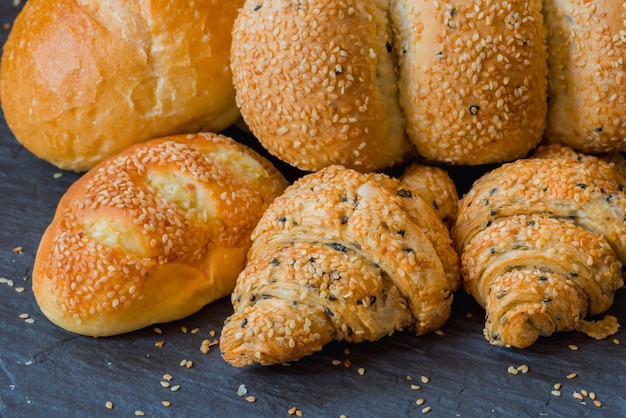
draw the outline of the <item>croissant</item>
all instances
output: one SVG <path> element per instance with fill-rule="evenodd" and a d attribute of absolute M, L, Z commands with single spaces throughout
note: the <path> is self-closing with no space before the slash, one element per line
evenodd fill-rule
<path fill-rule="evenodd" d="M 615 292 L 624 285 L 621 268 L 626 259 L 626 201 L 623 172 L 612 162 L 578 153 L 564 146 L 551 145 L 539 148 L 534 156 L 503 165 L 479 178 L 459 203 L 457 216 L 451 233 L 461 260 L 461 273 L 464 287 L 486 311 L 485 336 L 492 344 L 522 348 L 530 346 L 541 336 L 549 336 L 555 332 L 581 330 L 602 339 L 616 330 L 616 323 L 609 317 L 598 325 L 607 327 L 601 332 L 584 319 L 589 315 L 598 315 L 612 306 Z"/>
<path fill-rule="evenodd" d="M 460 286 L 459 260 L 447 229 L 431 205 L 406 183 L 383 174 L 364 174 L 342 166 L 335 165 L 305 176 L 293 183 L 266 211 L 254 230 L 245 268 L 238 278 L 232 297 L 234 312 L 225 322 L 220 339 L 220 347 L 224 359 L 233 366 L 244 367 L 255 363 L 266 365 L 293 361 L 322 349 L 325 344 L 333 340 L 356 342 L 377 340 L 399 329 L 410 327 L 419 335 L 437 329 L 449 318 L 454 290 Z"/>

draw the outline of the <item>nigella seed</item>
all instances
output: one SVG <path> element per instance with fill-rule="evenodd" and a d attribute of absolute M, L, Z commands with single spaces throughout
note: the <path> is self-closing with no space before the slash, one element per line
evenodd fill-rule
<path fill-rule="evenodd" d="M 387 42 L 386 44 L 386 48 L 388 53 L 392 52 L 392 46 L 391 44 Z"/>
<path fill-rule="evenodd" d="M 572 277 L 577 277 L 578 275 L 579 274 L 575 272 L 571 272 L 568 274 Z"/>
<path fill-rule="evenodd" d="M 352 327 L 348 326 L 347 329 L 347 335 L 350 336 L 353 334 L 353 330 Z"/>
<path fill-rule="evenodd" d="M 450 16 L 452 17 L 457 13 L 457 9 L 455 8 L 453 8 L 450 12 Z"/>
<path fill-rule="evenodd" d="M 255 4 L 253 7 L 254 12 L 255 11 L 258 11 L 262 6 L 259 4 Z"/>
<path fill-rule="evenodd" d="M 496 299 L 501 299 L 505 294 L 505 292 L 501 292 L 496 295 Z"/>
<path fill-rule="evenodd" d="M 434 209 L 437 210 L 439 209 L 439 207 L 437 203 L 436 202 L 432 202 L 433 206 Z"/>
<path fill-rule="evenodd" d="M 494 247 L 490 247 L 489 252 L 491 254 L 495 254 L 496 251 Z"/>
<path fill-rule="evenodd" d="M 332 317 L 334 317 L 334 315 L 332 311 L 328 308 L 327 307 L 325 312 L 328 313 L 326 314 Z"/>
<path fill-rule="evenodd" d="M 347 252 L 348 250 L 349 249 L 345 246 L 341 244 L 337 243 L 332 243 L 331 246 L 334 249 L 341 252 Z"/>
<path fill-rule="evenodd" d="M 603 129 L 602 127 L 598 127 L 594 129 L 594 132 L 596 133 L 600 133 L 604 130 Z"/>
<path fill-rule="evenodd" d="M 286 217 L 284 216 L 282 216 L 278 218 L 278 222 L 284 223 L 285 221 L 286 223 Z"/>
<path fill-rule="evenodd" d="M 401 189 L 397 191 L 398 196 L 405 198 L 410 198 L 413 196 L 411 191 L 406 189 Z"/>
<path fill-rule="evenodd" d="M 274 266 L 278 266 L 280 263 L 278 259 L 279 258 L 274 258 L 271 263 Z"/>
<path fill-rule="evenodd" d="M 397 232 L 400 236 L 404 236 L 406 231 L 405 230 L 401 230 Z"/>
<path fill-rule="evenodd" d="M 547 277 L 545 276 L 540 276 L 539 280 L 542 281 L 546 281 L 547 279 Z"/>
<path fill-rule="evenodd" d="M 375 303 L 377 299 L 376 296 L 371 296 L 370 299 L 370 305 L 374 304 Z"/>
<path fill-rule="evenodd" d="M 328 300 L 332 302 L 333 301 L 337 300 L 337 298 L 332 295 L 331 295 L 327 297 Z"/>
<path fill-rule="evenodd" d="M 414 249 L 410 248 L 406 248 L 402 250 L 404 253 L 409 254 L 414 252 Z"/>
<path fill-rule="evenodd" d="M 494 188 L 491 189 L 489 193 L 490 196 L 493 196 L 498 190 L 498 189 L 494 187 Z"/>
<path fill-rule="evenodd" d="M 497 212 L 496 210 L 490 210 L 490 216 L 494 216 L 498 213 Z"/>
<path fill-rule="evenodd" d="M 584 183 L 577 183 L 576 186 L 583 189 L 586 189 L 587 185 Z"/>
<path fill-rule="evenodd" d="M 243 319 L 241 323 L 240 327 L 243 328 L 247 325 L 248 321 L 247 317 Z"/>
<path fill-rule="evenodd" d="M 342 225 L 347 223 L 349 219 L 349 217 L 347 216 L 343 216 L 341 219 L 341 223 Z"/>
<path fill-rule="evenodd" d="M 545 298 L 543 301 L 544 304 L 547 304 L 551 302 L 553 300 L 550 298 Z"/>

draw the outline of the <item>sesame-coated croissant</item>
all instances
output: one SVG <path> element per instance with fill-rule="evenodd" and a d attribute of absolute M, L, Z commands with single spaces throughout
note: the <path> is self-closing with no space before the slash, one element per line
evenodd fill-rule
<path fill-rule="evenodd" d="M 365 174 L 340 166 L 331 166 L 297 180 L 267 210 L 255 229 L 246 267 L 239 277 L 232 298 L 234 313 L 226 320 L 221 336 L 220 345 L 225 361 L 240 368 L 255 363 L 265 365 L 293 361 L 322 349 L 325 344 L 333 340 L 356 342 L 377 340 L 402 328 L 412 327 L 418 335 L 437 329 L 448 319 L 454 290 L 460 285 L 459 261 L 448 231 L 431 203 L 421 198 L 417 191 L 401 181 L 383 174 Z"/>
<path fill-rule="evenodd" d="M 606 311 L 612 304 L 616 290 L 623 286 L 622 264 L 626 262 L 626 197 L 621 169 L 608 160 L 577 153 L 568 148 L 553 145 L 540 148 L 533 157 L 506 164 L 486 174 L 475 182 L 471 189 L 459 202 L 457 217 L 451 232 L 461 258 L 461 270 L 464 287 L 486 310 L 485 337 L 493 344 L 523 348 L 531 345 L 541 336 L 548 336 L 558 331 L 580 330 L 601 339 L 615 332 L 617 325 L 610 316 L 599 324 L 607 328 L 603 330 L 593 329 L 585 318 Z"/>

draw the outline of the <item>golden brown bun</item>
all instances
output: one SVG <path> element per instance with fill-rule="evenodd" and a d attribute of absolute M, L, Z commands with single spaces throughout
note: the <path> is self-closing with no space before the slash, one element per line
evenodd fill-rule
<path fill-rule="evenodd" d="M 597 153 L 626 150 L 626 82 L 624 75 L 626 68 L 626 43 L 624 39 L 624 23 L 626 12 L 623 1 L 603 0 L 589 2 L 578 0 L 553 0 L 545 2 L 544 7 L 548 31 L 549 61 L 549 101 L 546 134 L 546 142 L 563 144 L 582 152 Z"/>
<path fill-rule="evenodd" d="M 242 269 L 250 242 L 250 234 L 262 213 L 287 184 L 281 174 L 264 158 L 230 138 L 213 134 L 194 134 L 157 139 L 135 145 L 116 156 L 109 158 L 88 172 L 70 187 L 60 202 L 53 220 L 42 237 L 33 270 L 33 291 L 41 310 L 52 322 L 69 331 L 92 336 L 106 336 L 128 332 L 154 323 L 170 321 L 190 315 L 208 303 L 229 294 L 233 289 L 237 275 Z"/>
<path fill-rule="evenodd" d="M 161 0 L 148 2 L 130 1 L 61 1 L 32 0 L 27 3 L 15 22 L 4 48 L 1 71 L 1 100 L 7 122 L 17 139 L 34 154 L 61 168 L 82 171 L 138 142 L 171 134 L 203 131 L 218 132 L 233 123 L 239 116 L 235 103 L 229 59 L 232 24 L 242 0 L 196 1 Z"/>
<path fill-rule="evenodd" d="M 459 210 L 452 234 L 461 258 L 461 272 L 465 289 L 487 310 L 485 336 L 493 344 L 523 348 L 532 344 L 541 336 L 548 336 L 557 331 L 585 330 L 588 326 L 585 316 L 601 314 L 612 305 L 616 290 L 623 286 L 622 264 L 626 263 L 626 198 L 621 175 L 612 163 L 590 156 L 579 154 L 570 149 L 554 145 L 539 149 L 534 157 L 503 165 L 479 178 L 459 203 Z"/>
<path fill-rule="evenodd" d="M 507 161 L 524 156 L 540 142 L 545 127 L 547 71 L 546 64 L 546 34 L 541 13 L 541 0 L 475 2 L 419 1 L 400 0 L 394 3 L 391 15 L 398 32 L 397 52 L 401 77 L 399 87 L 401 102 L 408 120 L 408 133 L 421 155 L 428 159 L 455 164 L 482 164 Z"/>
<path fill-rule="evenodd" d="M 313 0 L 306 2 L 247 0 L 235 22 L 231 58 L 237 101 L 246 124 L 267 150 L 285 162 L 304 170 L 314 171 L 333 164 L 340 164 L 362 172 L 383 169 L 404 161 L 413 150 L 405 132 L 406 123 L 397 99 L 397 77 L 395 73 L 395 59 L 389 48 L 392 29 L 385 10 L 373 1 L 341 2 Z"/>
<path fill-rule="evenodd" d="M 331 166 L 297 180 L 266 211 L 253 232 L 253 244 L 248 254 L 246 267 L 239 277 L 232 298 L 234 312 L 226 321 L 220 337 L 220 348 L 226 361 L 239 368 L 256 363 L 264 365 L 293 361 L 320 350 L 333 339 L 354 342 L 377 340 L 403 327 L 412 327 L 418 335 L 438 329 L 449 317 L 454 289 L 460 285 L 458 258 L 448 232 L 432 208 L 406 185 L 382 174 L 364 174 L 339 166 Z"/>

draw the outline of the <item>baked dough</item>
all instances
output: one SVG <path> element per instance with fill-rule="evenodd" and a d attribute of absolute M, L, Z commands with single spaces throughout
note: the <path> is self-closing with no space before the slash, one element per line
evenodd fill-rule
<path fill-rule="evenodd" d="M 250 245 L 250 234 L 263 212 L 288 183 L 266 159 L 228 137 L 211 134 L 193 134 L 156 139 L 132 146 L 122 153 L 106 160 L 88 172 L 69 188 L 60 201 L 54 218 L 42 237 L 35 260 L 32 278 L 35 298 L 43 313 L 55 324 L 74 333 L 95 336 L 108 336 L 136 330 L 154 323 L 172 321 L 192 314 L 207 304 L 232 292 L 237 275 L 243 268 L 246 253 Z"/>

